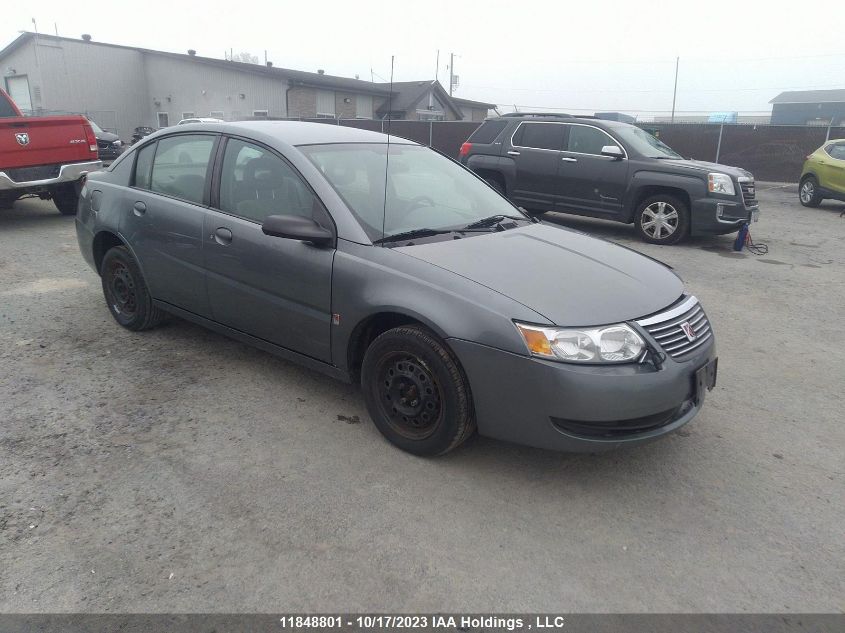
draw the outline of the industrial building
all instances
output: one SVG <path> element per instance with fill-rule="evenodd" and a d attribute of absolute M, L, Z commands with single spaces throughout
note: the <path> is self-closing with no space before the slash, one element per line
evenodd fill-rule
<path fill-rule="evenodd" d="M 815 90 L 783 92 L 770 101 L 772 105 L 771 123 L 777 125 L 801 125 L 836 126 L 845 124 L 845 89 L 833 89 L 831 90 Z"/>

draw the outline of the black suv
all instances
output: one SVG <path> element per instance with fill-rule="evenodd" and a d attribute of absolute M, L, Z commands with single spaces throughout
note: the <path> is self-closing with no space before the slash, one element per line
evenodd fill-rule
<path fill-rule="evenodd" d="M 686 159 L 646 131 L 627 123 L 577 116 L 519 113 L 486 120 L 460 148 L 460 161 L 515 203 L 537 214 L 550 210 L 633 223 L 643 239 L 655 244 L 675 244 L 690 235 L 726 234 L 737 231 L 744 223 L 756 218 L 758 212 L 753 175 L 739 168 Z"/>

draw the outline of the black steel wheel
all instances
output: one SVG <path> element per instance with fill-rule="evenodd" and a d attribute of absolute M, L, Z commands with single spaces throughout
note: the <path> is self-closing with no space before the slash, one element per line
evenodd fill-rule
<path fill-rule="evenodd" d="M 429 331 L 418 326 L 404 326 L 387 331 L 375 339 L 366 352 L 362 368 L 362 385 L 368 410 L 376 426 L 385 437 L 399 448 L 418 455 L 439 455 L 454 449 L 471 435 L 475 427 L 468 384 L 461 368 L 442 342 Z"/>
<path fill-rule="evenodd" d="M 154 305 L 138 265 L 127 248 L 123 246 L 117 246 L 109 250 L 104 257 L 101 266 L 101 282 L 106 303 L 113 317 L 121 326 L 134 331 L 149 329 L 159 324 L 165 317 L 165 313 Z"/>

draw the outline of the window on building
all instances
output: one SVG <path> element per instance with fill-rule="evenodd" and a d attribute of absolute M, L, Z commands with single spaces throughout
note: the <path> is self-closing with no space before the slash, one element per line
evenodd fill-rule
<path fill-rule="evenodd" d="M 601 155 L 602 146 L 611 145 L 618 147 L 618 143 L 611 137 L 600 129 L 589 126 L 575 125 L 570 126 L 567 148 L 568 151 L 577 153 L 586 154 Z"/>
<path fill-rule="evenodd" d="M 224 111 L 210 111 L 209 116 L 212 118 L 216 118 L 223 119 L 225 118 L 224 113 Z"/>
<path fill-rule="evenodd" d="M 164 128 L 169 127 L 169 114 L 166 112 L 157 112 L 158 128 Z"/>
<path fill-rule="evenodd" d="M 260 223 L 271 215 L 293 215 L 312 218 L 318 206 L 314 195 L 292 168 L 282 159 L 264 148 L 232 138 L 227 144 L 221 173 L 220 194 L 220 210 Z"/>
<path fill-rule="evenodd" d="M 255 118 L 261 118 L 265 119 L 268 118 L 269 114 L 268 110 L 253 110 L 252 115 Z"/>
<path fill-rule="evenodd" d="M 530 148 L 553 150 L 561 150 L 563 145 L 566 129 L 564 125 L 555 123 L 531 122 L 523 122 L 520 125 L 514 138 L 514 145 Z"/>
<path fill-rule="evenodd" d="M 318 90 L 316 94 L 316 113 L 317 117 L 335 117 L 336 113 L 335 93 L 332 91 Z"/>
<path fill-rule="evenodd" d="M 152 165 L 156 147 L 156 142 L 144 147 L 138 151 L 135 163 L 135 169 L 133 181 L 135 187 L 143 189 L 150 189 L 150 182 Z"/>
<path fill-rule="evenodd" d="M 443 111 L 435 110 L 426 110 L 420 109 L 416 111 L 416 113 L 419 121 L 441 121 L 445 120 L 445 114 Z"/>
<path fill-rule="evenodd" d="M 160 139 L 153 163 L 150 185 L 150 190 L 196 203 L 202 203 L 207 172 L 215 137 L 210 135 L 178 135 Z"/>
<path fill-rule="evenodd" d="M 186 119 L 195 118 L 195 112 L 191 111 L 187 111 L 189 112 L 182 112 L 182 116 L 181 117 L 182 119 Z"/>
<path fill-rule="evenodd" d="M 356 117 L 358 118 L 373 119 L 373 97 L 370 95 L 356 95 Z"/>

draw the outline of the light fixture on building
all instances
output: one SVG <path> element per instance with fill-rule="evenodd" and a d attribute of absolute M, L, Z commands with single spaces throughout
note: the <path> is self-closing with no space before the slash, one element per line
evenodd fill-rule
<path fill-rule="evenodd" d="M 347 104 L 351 103 L 351 98 L 347 98 L 349 97 L 343 99 L 343 102 Z"/>

